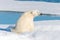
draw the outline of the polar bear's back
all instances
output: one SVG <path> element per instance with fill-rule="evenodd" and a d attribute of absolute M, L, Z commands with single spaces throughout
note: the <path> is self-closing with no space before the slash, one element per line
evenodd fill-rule
<path fill-rule="evenodd" d="M 29 14 L 25 13 L 18 19 L 16 26 L 15 31 L 19 33 L 20 32 L 30 32 L 34 29 L 33 16 L 32 15 L 28 13 Z"/>

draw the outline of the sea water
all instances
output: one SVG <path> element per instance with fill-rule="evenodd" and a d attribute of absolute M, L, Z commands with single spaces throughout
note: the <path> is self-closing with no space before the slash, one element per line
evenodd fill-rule
<path fill-rule="evenodd" d="M 10 11 L 0 11 L 0 24 L 15 24 L 18 19 L 23 13 L 22 12 Z M 60 17 L 56 16 L 38 16 L 34 18 L 34 21 L 38 21 L 51 20 L 60 20 Z"/>

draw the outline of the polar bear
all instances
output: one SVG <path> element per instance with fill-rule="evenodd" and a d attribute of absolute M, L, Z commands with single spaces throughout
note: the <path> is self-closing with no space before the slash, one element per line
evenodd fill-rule
<path fill-rule="evenodd" d="M 17 33 L 22 33 L 29 32 L 33 32 L 34 30 L 34 22 L 33 21 L 34 17 L 39 16 L 37 15 L 41 15 L 40 14 L 39 10 L 30 10 L 32 11 L 28 11 L 23 14 L 18 20 L 16 24 L 16 27 L 13 31 Z"/>

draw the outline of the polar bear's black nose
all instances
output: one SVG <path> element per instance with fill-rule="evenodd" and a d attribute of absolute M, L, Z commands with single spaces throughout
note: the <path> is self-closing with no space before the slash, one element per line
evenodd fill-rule
<path fill-rule="evenodd" d="M 40 16 L 46 15 L 50 16 L 52 14 L 41 13 L 40 12 Z"/>
<path fill-rule="evenodd" d="M 56 16 L 54 14 L 50 14 L 40 13 L 40 16 Z"/>
<path fill-rule="evenodd" d="M 45 14 L 41 13 L 38 15 L 41 16 Z"/>
<path fill-rule="evenodd" d="M 53 16 L 55 14 L 52 14 L 40 13 L 40 16 Z"/>
<path fill-rule="evenodd" d="M 60 15 L 54 14 L 52 14 L 40 13 L 40 16 L 60 16 Z"/>
<path fill-rule="evenodd" d="M 40 13 L 40 15 L 43 15 L 43 13 Z"/>

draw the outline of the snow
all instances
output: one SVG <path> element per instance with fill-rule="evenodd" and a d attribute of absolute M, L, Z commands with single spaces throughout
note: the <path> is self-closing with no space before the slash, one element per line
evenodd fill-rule
<path fill-rule="evenodd" d="M 8 32 L 4 31 L 0 31 L 0 40 L 30 40 L 28 37 L 28 36 L 16 34 L 17 33 Z"/>
<path fill-rule="evenodd" d="M 48 20 L 44 21 L 38 21 L 34 22 L 36 29 L 34 30 L 38 30 L 38 29 L 42 31 L 60 31 L 60 20 Z"/>
<path fill-rule="evenodd" d="M 18 34 L 11 32 L 4 31 L 0 30 L 0 40 L 60 40 L 60 20 L 50 20 L 48 21 L 36 21 L 34 22 L 35 26 L 35 31 L 31 33 L 27 33 L 25 34 L 26 33 L 20 34 Z M 14 24 L 13 23 L 13 25 L 14 25 Z M 8 26 L 8 25 L 7 24 L 7 26 Z M 6 27 L 6 26 L 5 25 L 5 27 Z"/>

